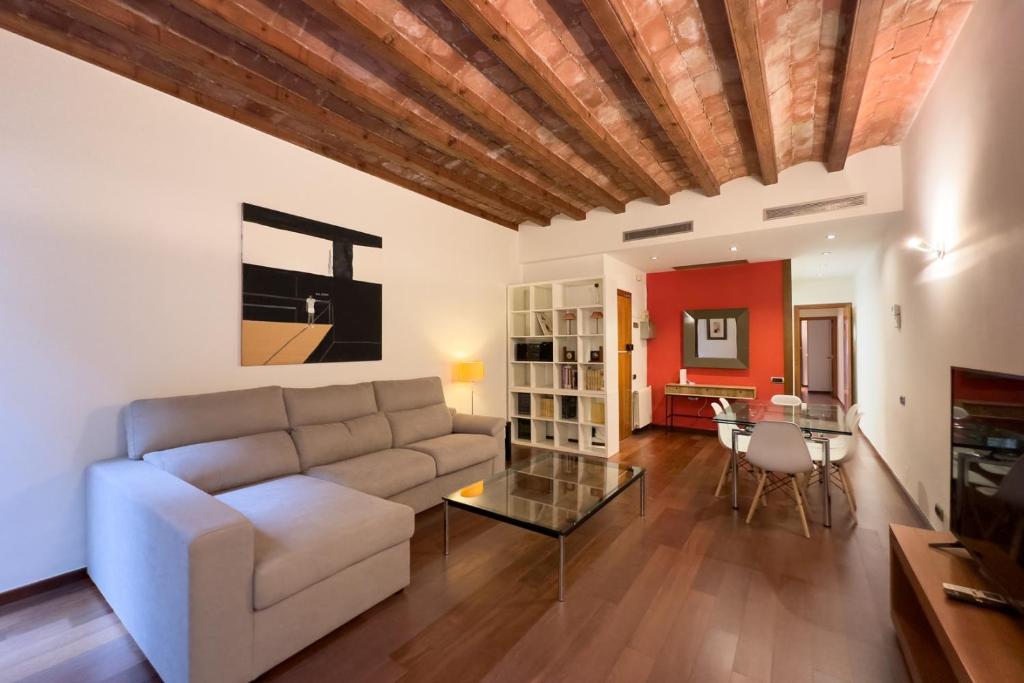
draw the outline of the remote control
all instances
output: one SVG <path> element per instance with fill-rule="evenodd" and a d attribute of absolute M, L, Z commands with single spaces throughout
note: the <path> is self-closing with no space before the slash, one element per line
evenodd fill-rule
<path fill-rule="evenodd" d="M 1000 594 L 996 593 L 948 583 L 943 583 L 943 588 L 947 596 L 950 598 L 979 606 L 1010 611 L 1012 610 L 1012 606 Z"/>

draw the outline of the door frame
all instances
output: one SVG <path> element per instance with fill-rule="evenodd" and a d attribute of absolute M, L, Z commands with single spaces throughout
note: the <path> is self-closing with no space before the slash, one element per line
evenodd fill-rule
<path fill-rule="evenodd" d="M 616 319 L 617 323 L 616 336 L 616 371 L 619 396 L 619 442 L 632 435 L 633 429 L 632 398 L 632 350 L 621 351 L 622 341 L 619 336 L 620 329 L 627 329 L 630 338 L 626 343 L 632 345 L 633 341 L 632 314 L 632 292 L 620 289 L 616 289 Z M 623 321 L 619 321 L 619 301 L 624 298 L 628 301 L 630 313 L 623 328 Z M 627 355 L 629 366 L 625 381 L 627 386 L 623 387 L 623 377 L 619 366 L 623 352 Z M 626 429 L 621 428 L 625 425 Z"/>
<path fill-rule="evenodd" d="M 803 353 L 801 331 L 801 321 L 806 319 L 821 318 L 829 318 L 837 321 L 837 316 L 815 316 L 801 317 L 801 311 L 808 311 L 828 309 L 843 309 L 847 321 L 845 338 L 847 351 L 849 358 L 849 375 L 847 379 L 850 406 L 857 402 L 856 359 L 856 353 L 854 327 L 855 322 L 852 303 L 848 302 L 840 303 L 812 304 L 794 305 L 793 310 L 794 368 L 793 385 L 796 392 L 802 391 L 802 357 Z M 848 408 L 844 400 L 845 396 L 839 396 L 837 390 L 837 371 L 839 359 L 834 357 L 833 372 L 833 393 L 839 402 Z"/>

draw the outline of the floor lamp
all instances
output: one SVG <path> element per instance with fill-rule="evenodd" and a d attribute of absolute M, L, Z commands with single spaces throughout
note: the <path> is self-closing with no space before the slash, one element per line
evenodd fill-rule
<path fill-rule="evenodd" d="M 458 362 L 455 367 L 455 381 L 462 382 L 467 382 L 471 384 L 471 414 L 475 414 L 475 393 L 473 384 L 484 379 L 484 365 L 482 361 L 477 360 L 475 361 L 466 361 Z"/>

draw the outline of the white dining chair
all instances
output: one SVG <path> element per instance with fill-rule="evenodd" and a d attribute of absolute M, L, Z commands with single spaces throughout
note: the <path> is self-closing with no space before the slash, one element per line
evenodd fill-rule
<path fill-rule="evenodd" d="M 715 497 L 719 496 L 724 485 L 730 476 L 731 470 L 732 434 L 736 426 L 723 423 L 717 423 L 718 438 L 721 444 L 727 449 L 728 453 L 726 460 L 724 464 L 714 493 Z M 740 434 L 737 438 L 737 450 L 738 454 L 743 454 L 745 452 L 750 439 L 748 435 Z M 712 402 L 711 404 L 716 416 L 723 414 L 723 409 L 718 403 Z M 740 466 L 744 466 L 744 461 L 741 455 Z"/>
<path fill-rule="evenodd" d="M 778 394 L 771 397 L 771 402 L 776 405 L 787 406 L 801 406 L 803 402 L 801 397 L 794 395 Z"/>
<path fill-rule="evenodd" d="M 854 405 L 848 413 L 853 415 L 847 418 L 847 425 L 853 434 L 836 436 L 829 439 L 829 450 L 830 470 L 827 474 L 822 472 L 824 455 L 823 447 L 820 443 L 811 442 L 809 446 L 811 457 L 816 469 L 814 474 L 808 483 L 820 482 L 822 476 L 829 476 L 831 482 L 838 486 L 846 495 L 852 514 L 856 520 L 857 505 L 853 487 L 846 468 L 859 451 L 861 440 L 860 426 L 861 416 L 859 410 L 853 412 Z"/>
<path fill-rule="evenodd" d="M 796 503 L 800 516 L 805 537 L 810 537 L 806 514 L 804 494 L 797 480 L 797 475 L 811 473 L 814 468 L 807 442 L 801 429 L 795 424 L 788 422 L 759 422 L 754 428 L 747 448 L 746 459 L 754 467 L 760 470 L 756 492 L 745 521 L 750 523 L 762 497 L 775 490 L 787 490 Z"/>

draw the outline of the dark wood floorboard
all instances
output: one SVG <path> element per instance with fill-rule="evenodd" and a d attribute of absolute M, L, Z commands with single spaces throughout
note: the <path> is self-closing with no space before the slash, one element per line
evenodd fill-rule
<path fill-rule="evenodd" d="M 650 429 L 626 440 L 619 459 L 648 467 L 647 518 L 639 517 L 639 488 L 634 486 L 581 527 L 567 542 L 567 602 L 557 603 L 557 543 L 551 539 L 457 510 L 451 512 L 451 555 L 441 554 L 441 509 L 419 514 L 412 544 L 412 585 L 265 674 L 261 680 L 280 682 L 328 680 L 375 681 L 570 681 L 877 682 L 909 680 L 888 618 L 888 523 L 920 523 L 882 465 L 867 447 L 850 467 L 860 506 L 856 525 L 841 494 L 834 496 L 834 528 L 822 528 L 819 494 L 811 489 L 812 539 L 803 538 L 795 508 L 780 494 L 774 494 L 748 527 L 725 499 L 712 496 L 726 452 L 712 436 Z M 93 585 L 83 580 L 0 607 L 0 681 L 145 682 L 158 678 Z M 746 477 L 741 486 L 743 512 L 753 493 L 753 481 Z"/>

